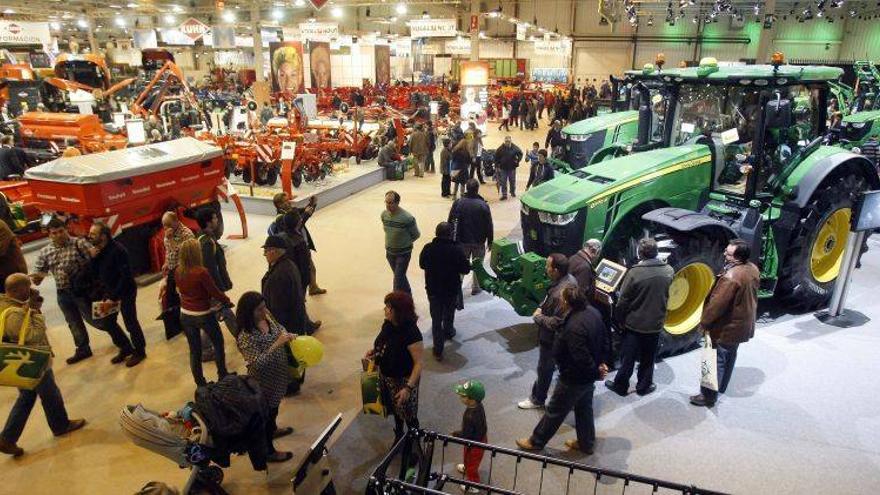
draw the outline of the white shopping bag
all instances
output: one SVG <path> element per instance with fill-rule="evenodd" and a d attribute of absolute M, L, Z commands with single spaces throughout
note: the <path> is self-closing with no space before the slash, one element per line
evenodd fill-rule
<path fill-rule="evenodd" d="M 707 332 L 704 339 L 704 343 L 701 354 L 701 386 L 714 391 L 718 391 L 717 360 L 717 350 L 712 347 L 711 338 Z"/>

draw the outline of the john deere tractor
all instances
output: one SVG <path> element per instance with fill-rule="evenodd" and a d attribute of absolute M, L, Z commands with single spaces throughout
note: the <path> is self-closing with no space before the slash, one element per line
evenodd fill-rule
<path fill-rule="evenodd" d="M 720 67 L 712 60 L 704 60 L 698 67 L 668 70 L 661 76 L 669 97 L 660 133 L 655 133 L 648 118 L 640 119 L 638 140 L 648 151 L 612 159 L 555 178 L 530 190 L 521 198 L 522 245 L 502 239 L 494 243 L 490 265 L 496 276 L 475 265 L 482 286 L 510 301 L 520 315 L 530 315 L 545 294 L 547 281 L 541 268 L 543 257 L 554 252 L 573 255 L 587 238 L 603 240 L 603 257 L 631 266 L 635 262 L 638 239 L 650 235 L 658 240 L 662 257 L 675 268 L 660 353 L 667 356 L 691 347 L 699 339 L 698 325 L 704 302 L 723 263 L 722 252 L 730 238 L 741 238 L 749 242 L 762 277 L 760 297 L 776 296 L 795 306 L 814 307 L 826 302 L 839 272 L 852 208 L 858 193 L 880 187 L 877 174 L 868 159 L 838 147 L 824 145 L 829 83 L 841 77 L 841 69 L 818 66 L 765 65 Z M 641 114 L 652 111 L 642 104 Z"/>
<path fill-rule="evenodd" d="M 660 78 L 662 73 L 649 63 L 640 71 L 628 71 L 622 79 L 612 78 L 613 85 L 612 107 L 610 112 L 573 123 L 562 129 L 564 143 L 561 155 L 550 158 L 550 163 L 558 172 L 569 173 L 595 163 L 630 153 L 637 134 L 639 118 L 639 106 L 645 102 L 651 102 L 661 109 L 665 99 L 664 90 L 665 86 Z"/>

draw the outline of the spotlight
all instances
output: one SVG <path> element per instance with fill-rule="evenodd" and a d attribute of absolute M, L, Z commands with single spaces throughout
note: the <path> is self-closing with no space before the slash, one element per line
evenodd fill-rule
<path fill-rule="evenodd" d="M 57 31 L 60 30 L 61 26 L 59 22 L 53 22 L 50 22 L 50 28 Z"/>
<path fill-rule="evenodd" d="M 297 7 L 303 7 L 305 4 L 305 0 L 296 0 L 294 4 Z"/>
<path fill-rule="evenodd" d="M 77 22 L 77 25 L 79 28 L 86 29 L 89 27 L 89 24 L 87 20 L 83 19 L 79 19 Z"/>
<path fill-rule="evenodd" d="M 228 23 L 234 23 L 236 19 L 235 13 L 232 11 L 227 10 L 223 12 L 222 17 L 223 21 L 227 22 Z"/>
<path fill-rule="evenodd" d="M 425 19 L 429 19 L 430 17 L 430 15 L 426 10 L 422 12 L 422 18 Z"/>
<path fill-rule="evenodd" d="M 398 3 L 395 9 L 397 13 L 402 15 L 407 13 L 407 7 L 406 5 L 402 3 Z"/>
<path fill-rule="evenodd" d="M 341 18 L 343 14 L 343 12 L 342 8 L 338 7 L 334 7 L 331 11 L 331 15 L 335 18 Z"/>
<path fill-rule="evenodd" d="M 653 26 L 654 23 L 652 15 L 648 20 L 647 23 L 648 26 Z"/>
<path fill-rule="evenodd" d="M 165 14 L 164 19 L 165 23 L 169 25 L 173 25 L 176 21 L 176 17 L 174 15 L 170 14 Z"/>
<path fill-rule="evenodd" d="M 271 15 L 273 19 L 274 20 L 278 21 L 282 19 L 284 14 L 282 10 L 277 8 L 272 11 Z"/>
<path fill-rule="evenodd" d="M 126 22 L 124 18 L 122 17 L 116 17 L 114 21 L 115 24 L 119 27 L 124 27 L 126 26 Z"/>

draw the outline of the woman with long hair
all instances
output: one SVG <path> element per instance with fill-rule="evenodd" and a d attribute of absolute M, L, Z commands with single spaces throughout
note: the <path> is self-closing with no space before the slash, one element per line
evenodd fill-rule
<path fill-rule="evenodd" d="M 212 307 L 212 298 L 231 308 L 232 304 L 226 295 L 218 289 L 209 273 L 203 265 L 200 244 L 197 239 L 188 239 L 181 244 L 179 251 L 178 265 L 175 271 L 175 282 L 181 301 L 181 323 L 189 346 L 191 371 L 197 386 L 205 385 L 206 381 L 202 370 L 200 333 L 202 329 L 207 333 L 212 345 L 219 378 L 228 374 L 226 367 L 223 337 Z"/>
<path fill-rule="evenodd" d="M 395 438 L 400 438 L 404 433 L 404 424 L 409 428 L 419 428 L 418 414 L 418 389 L 422 366 L 423 345 L 421 332 L 416 324 L 417 317 L 411 295 L 402 291 L 394 291 L 385 296 L 384 301 L 385 318 L 380 333 L 375 339 L 373 348 L 366 353 L 365 358 L 374 360 L 378 365 L 383 402 L 391 409 L 395 423 Z"/>
<path fill-rule="evenodd" d="M 240 331 L 237 338 L 238 347 L 246 362 L 248 375 L 259 383 L 268 408 L 268 418 L 266 424 L 266 436 L 269 449 L 268 462 L 283 462 L 292 458 L 292 453 L 277 451 L 273 445 L 273 439 L 293 433 L 292 427 L 277 428 L 277 419 L 280 403 L 286 392 L 290 379 L 286 355 L 284 347 L 290 342 L 296 339 L 296 335 L 289 333 L 271 317 L 263 297 L 259 292 L 250 291 L 243 294 L 237 304 L 236 320 Z"/>

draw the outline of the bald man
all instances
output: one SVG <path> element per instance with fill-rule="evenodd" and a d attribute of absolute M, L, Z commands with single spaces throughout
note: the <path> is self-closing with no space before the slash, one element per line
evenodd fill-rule
<path fill-rule="evenodd" d="M 81 428 L 87 423 L 84 419 L 69 420 L 61 393 L 56 384 L 51 367 L 45 373 L 42 380 L 33 390 L 19 389 L 19 395 L 11 410 L 5 425 L 0 435 L 0 452 L 18 457 L 25 453 L 17 444 L 38 396 L 39 397 L 48 423 L 55 436 L 61 436 Z M 0 295 L 0 315 L 4 315 L 5 321 L 3 340 L 17 342 L 27 312 L 30 312 L 29 323 L 26 332 L 25 345 L 52 351 L 46 333 L 46 326 L 44 318 L 40 311 L 42 299 L 38 291 L 32 288 L 30 280 L 27 275 L 17 273 L 8 276 L 5 282 L 5 294 Z"/>

